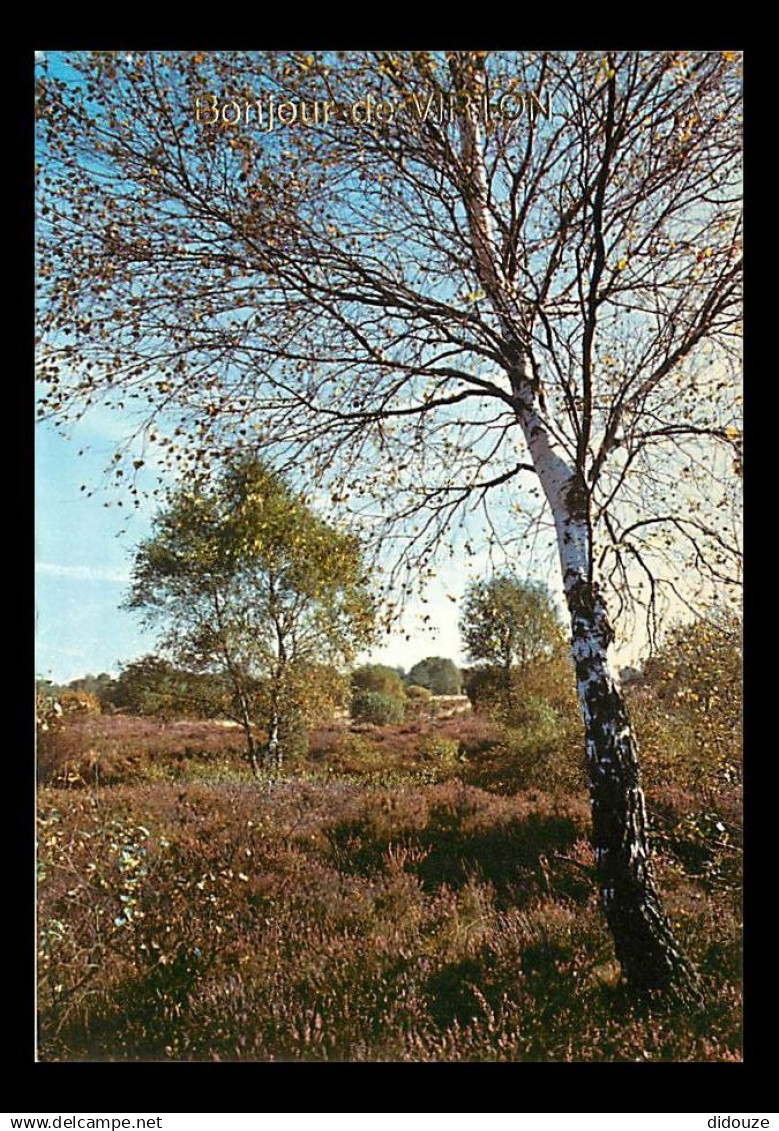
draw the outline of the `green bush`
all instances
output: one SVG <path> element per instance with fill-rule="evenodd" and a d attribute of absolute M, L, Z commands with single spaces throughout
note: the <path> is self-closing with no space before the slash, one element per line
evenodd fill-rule
<path fill-rule="evenodd" d="M 710 789 L 741 780 L 742 742 L 742 685 L 741 625 L 737 618 L 721 613 L 716 623 L 703 622 L 679 626 L 670 633 L 664 646 L 646 662 L 642 680 L 629 689 L 630 712 L 640 746 L 645 784 L 650 787 L 671 781 L 684 788 Z"/>
<path fill-rule="evenodd" d="M 365 664 L 353 671 L 351 678 L 351 684 L 354 692 L 367 691 L 390 695 L 396 698 L 402 699 L 405 693 L 403 681 L 398 671 L 383 664 Z"/>
<path fill-rule="evenodd" d="M 366 690 L 360 690 L 353 695 L 351 712 L 354 719 L 358 721 L 372 723 L 379 726 L 398 723 L 404 720 L 405 714 L 405 705 L 404 701 L 386 693 Z"/>
<path fill-rule="evenodd" d="M 340 736 L 335 745 L 327 752 L 326 761 L 329 770 L 334 773 L 351 774 L 369 774 L 382 770 L 387 764 L 386 753 L 378 749 L 363 735 L 346 732 Z"/>
<path fill-rule="evenodd" d="M 458 742 L 454 739 L 433 735 L 429 735 L 423 739 L 418 748 L 418 755 L 421 761 L 435 766 L 442 769 L 453 769 L 457 766 L 460 756 L 460 747 Z"/>
<path fill-rule="evenodd" d="M 516 725 L 532 735 L 534 741 L 540 745 L 553 743 L 563 737 L 563 723 L 560 712 L 550 703 L 546 700 L 534 695 L 529 695 L 515 712 L 514 720 Z"/>
<path fill-rule="evenodd" d="M 435 718 L 437 705 L 432 692 L 427 688 L 413 684 L 406 687 L 406 717 L 416 720 Z"/>
<path fill-rule="evenodd" d="M 567 726 L 561 719 L 553 719 L 553 709 L 546 704 L 542 704 L 533 723 L 526 723 L 520 727 L 500 726 L 498 740 L 492 752 L 492 758 L 503 767 L 508 778 L 520 789 L 539 789 L 550 792 L 561 790 L 578 794 L 585 786 L 581 739 L 578 727 Z"/>

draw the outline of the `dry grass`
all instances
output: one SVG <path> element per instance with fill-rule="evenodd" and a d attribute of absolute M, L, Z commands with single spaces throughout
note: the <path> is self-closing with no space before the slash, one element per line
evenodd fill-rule
<path fill-rule="evenodd" d="M 622 998 L 610 940 L 593 893 L 586 793 L 575 789 L 516 788 L 506 739 L 481 718 L 469 717 L 378 729 L 335 727 L 313 734 L 309 760 L 290 767 L 285 780 L 253 782 L 245 770 L 239 733 L 207 722 L 178 725 L 131 719 L 84 719 L 54 738 L 43 755 L 40 797 L 39 901 L 40 1055 L 43 1060 L 506 1060 L 535 1061 L 738 1060 L 740 1055 L 739 797 L 734 789 L 714 795 L 664 787 L 648 798 L 658 829 L 658 872 L 666 904 L 682 940 L 702 971 L 709 992 L 705 1011 L 682 1019 L 667 1004 L 639 1009 Z"/>

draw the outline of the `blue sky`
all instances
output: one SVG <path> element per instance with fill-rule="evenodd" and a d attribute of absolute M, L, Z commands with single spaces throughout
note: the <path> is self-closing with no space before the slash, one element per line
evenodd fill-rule
<path fill-rule="evenodd" d="M 128 586 L 134 546 L 149 533 L 154 504 L 147 499 L 137 512 L 125 500 L 122 508 L 116 505 L 118 494 L 102 485 L 104 471 L 129 422 L 115 411 L 96 409 L 65 436 L 46 423 L 37 426 L 35 468 L 36 675 L 64 683 L 89 673 L 117 672 L 120 665 L 156 649 L 155 634 L 142 630 L 137 617 L 119 608 Z M 411 602 L 402 628 L 370 651 L 370 659 L 408 668 L 425 656 L 441 654 L 462 663 L 457 625 L 459 601 L 466 583 L 480 564 L 477 558 L 467 574 L 460 565 L 443 565 L 435 582 L 430 585 L 427 604 Z M 423 615 L 431 617 L 426 629 L 420 622 Z"/>
<path fill-rule="evenodd" d="M 154 641 L 140 631 L 134 618 L 117 608 L 127 586 L 133 543 L 149 532 L 148 514 L 127 515 L 124 508 L 103 506 L 108 497 L 97 490 L 91 499 L 79 487 L 97 487 L 113 446 L 105 434 L 101 435 L 98 417 L 79 425 L 70 441 L 43 424 L 37 429 L 35 469 L 36 501 L 35 535 L 36 583 L 36 674 L 65 682 L 89 672 L 116 671 L 120 660 L 125 661 L 150 650 Z M 112 421 L 103 421 L 110 437 Z M 76 453 L 86 445 L 88 449 L 82 457 Z"/>
<path fill-rule="evenodd" d="M 114 453 L 134 429 L 130 416 L 115 409 L 96 407 L 65 434 L 44 421 L 36 429 L 35 471 L 36 675 L 60 683 L 103 671 L 117 673 L 121 665 L 156 649 L 156 635 L 142 629 L 138 617 L 119 608 L 128 588 L 134 547 L 149 534 L 156 503 L 142 495 L 140 509 L 134 509 L 127 495 L 105 485 L 104 473 Z M 436 576 L 423 593 L 411 600 L 397 632 L 385 637 L 359 658 L 409 668 L 426 656 L 441 655 L 465 664 L 457 626 L 461 599 L 469 582 L 491 571 L 486 550 L 455 562 L 441 555 Z M 147 466 L 138 485 L 149 489 L 156 484 L 153 456 L 147 451 Z"/>
<path fill-rule="evenodd" d="M 115 411 L 96 409 L 65 438 L 45 424 L 38 427 L 36 451 L 36 672 L 61 683 L 91 672 L 116 672 L 120 665 L 156 648 L 155 636 L 142 630 L 137 618 L 118 608 L 128 588 L 133 547 L 148 534 L 154 505 L 146 500 L 139 512 L 133 511 L 126 494 L 120 509 L 115 491 L 100 490 L 103 471 L 131 426 L 129 420 Z M 462 664 L 457 625 L 460 598 L 470 579 L 489 570 L 486 553 L 480 553 L 466 566 L 441 562 L 438 578 L 429 587 L 427 605 L 412 601 L 402 629 L 371 652 L 371 658 L 407 668 L 427 655 L 444 655 Z M 73 78 L 60 53 L 49 53 L 49 67 L 61 77 Z M 553 576 L 536 575 L 550 582 L 559 599 L 559 582 L 556 567 Z M 423 630 L 420 617 L 427 616 L 435 633 Z M 90 498 L 81 485 L 94 492 Z"/>
<path fill-rule="evenodd" d="M 88 673 L 117 672 L 120 665 L 157 648 L 154 634 L 142 630 L 137 617 L 118 608 L 128 589 L 133 547 L 148 534 L 154 505 L 146 499 L 139 511 L 134 511 L 125 494 L 123 507 L 116 506 L 117 493 L 101 486 L 105 469 L 131 428 L 131 420 L 114 410 L 96 408 L 65 437 L 47 424 L 38 424 L 36 436 L 35 481 L 36 489 L 35 552 L 36 596 L 36 674 L 63 683 Z M 370 651 L 370 659 L 408 668 L 426 656 L 440 654 L 463 663 L 457 626 L 458 606 L 451 598 L 461 596 L 467 582 L 484 563 L 478 555 L 467 573 L 461 566 L 444 564 L 427 590 L 427 603 L 411 602 L 401 630 Z M 79 81 L 61 52 L 36 52 L 36 63 L 48 65 L 49 73 L 70 81 Z M 142 453 L 151 464 L 149 452 Z"/>

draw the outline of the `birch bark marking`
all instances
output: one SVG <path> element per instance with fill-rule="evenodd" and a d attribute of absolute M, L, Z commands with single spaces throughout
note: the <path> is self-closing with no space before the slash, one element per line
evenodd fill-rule
<path fill-rule="evenodd" d="M 284 683 L 287 673 L 287 653 L 285 639 L 285 627 L 282 620 L 284 613 L 278 608 L 275 577 L 272 570 L 269 575 L 269 612 L 273 625 L 276 638 L 276 661 L 271 681 L 268 739 L 266 749 L 268 763 L 273 770 L 280 771 L 282 765 L 283 753 L 281 742 L 281 732 L 283 708 L 282 701 L 284 694 Z"/>
<path fill-rule="evenodd" d="M 531 370 L 526 329 L 527 317 L 506 274 L 492 232 L 488 187 L 479 122 L 466 111 L 461 118 L 463 188 L 477 274 L 500 323 L 504 335 L 506 363 L 517 418 L 554 520 L 559 558 L 571 625 L 573 658 L 584 728 L 592 814 L 592 836 L 601 900 L 626 982 L 636 992 L 667 988 L 686 1001 L 700 1001 L 699 978 L 677 944 L 657 892 L 650 860 L 644 797 L 640 784 L 637 749 L 622 691 L 607 654 L 614 635 L 593 572 L 589 493 L 586 485 L 583 448 L 575 460 L 566 458 L 548 428 L 542 394 Z M 472 80 L 477 87 L 484 82 L 477 65 Z"/>
<path fill-rule="evenodd" d="M 613 634 L 598 586 L 592 575 L 592 553 L 588 497 L 579 469 L 570 466 L 557 452 L 534 405 L 530 381 L 517 372 L 512 378 L 522 404 L 518 417 L 555 522 L 559 557 L 571 623 L 573 659 L 584 726 L 592 812 L 592 839 L 602 903 L 626 981 L 639 992 L 655 988 L 673 989 L 683 999 L 694 1000 L 701 996 L 696 975 L 679 948 L 661 904 L 651 867 L 644 798 L 640 783 L 637 749 L 624 699 L 608 655 Z"/>
<path fill-rule="evenodd" d="M 221 650 L 229 677 L 239 705 L 241 725 L 243 729 L 249 763 L 254 776 L 258 776 L 260 767 L 253 731 L 251 716 L 243 678 L 233 660 L 228 643 L 228 639 L 224 621 L 222 606 L 218 591 L 215 587 L 212 591 L 212 598 L 216 622 L 219 629 L 221 644 Z"/>
<path fill-rule="evenodd" d="M 272 769 L 279 770 L 282 762 L 279 732 L 280 719 L 278 705 L 274 692 L 274 701 L 271 707 L 270 714 L 266 756 L 268 764 Z"/>

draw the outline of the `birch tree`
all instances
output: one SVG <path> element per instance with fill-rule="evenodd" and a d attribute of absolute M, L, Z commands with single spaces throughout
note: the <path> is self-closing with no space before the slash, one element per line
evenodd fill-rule
<path fill-rule="evenodd" d="M 557 613 L 546 588 L 541 584 L 523 581 L 509 573 L 471 584 L 465 595 L 460 630 L 470 662 L 487 664 L 500 673 L 505 707 L 510 713 L 513 709 L 512 668 L 517 664 L 524 673 L 530 664 L 555 652 L 562 645 L 562 635 Z"/>
<path fill-rule="evenodd" d="M 98 401 L 137 410 L 137 438 L 125 452 L 137 464 L 139 443 L 159 445 L 175 468 L 202 467 L 242 444 L 280 468 L 305 472 L 332 505 L 363 516 L 397 564 L 388 580 L 400 594 L 429 574 L 448 537 L 456 555 L 470 552 L 477 515 L 491 548 L 502 543 L 509 568 L 522 556 L 528 522 L 550 522 L 570 618 L 571 645 L 586 736 L 598 884 L 625 978 L 636 992 L 662 987 L 694 998 L 697 981 L 674 938 L 653 880 L 636 744 L 610 654 L 615 622 L 637 610 L 651 632 L 665 596 L 690 604 L 738 585 L 738 523 L 733 504 L 740 438 L 737 380 L 740 307 L 740 59 L 735 52 L 610 53 L 98 53 L 43 61 L 40 83 L 39 362 L 43 416 L 70 419 Z"/>
<path fill-rule="evenodd" d="M 372 635 L 373 605 L 364 577 L 360 549 L 354 538 L 329 526 L 311 512 L 280 479 L 255 462 L 240 461 L 222 470 L 214 482 L 176 491 L 155 517 L 152 535 L 137 548 L 127 607 L 140 611 L 149 623 L 162 630 L 165 649 L 192 669 L 221 672 L 231 690 L 235 718 L 243 728 L 248 759 L 255 774 L 262 764 L 280 769 L 292 721 L 304 712 L 313 676 L 312 665 L 322 661 L 349 662 Z M 264 722 L 268 737 L 264 748 L 256 746 L 254 723 Z"/>

